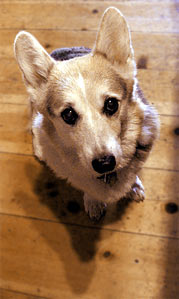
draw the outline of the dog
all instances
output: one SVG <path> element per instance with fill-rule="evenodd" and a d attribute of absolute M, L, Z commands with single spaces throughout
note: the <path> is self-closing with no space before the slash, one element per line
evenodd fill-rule
<path fill-rule="evenodd" d="M 54 172 L 56 176 L 67 180 L 76 188 L 84 191 L 84 204 L 85 210 L 91 218 L 99 220 L 104 213 L 108 204 L 126 197 L 139 202 L 144 199 L 144 188 L 137 174 L 143 165 L 151 150 L 158 133 L 159 124 L 157 112 L 146 100 L 138 84 L 136 66 L 128 24 L 120 11 L 114 7 L 110 7 L 104 13 L 99 28 L 94 46 L 92 50 L 84 47 L 74 48 L 56 49 L 50 56 L 34 37 L 30 33 L 22 31 L 17 34 L 14 46 L 16 59 L 22 72 L 24 81 L 29 94 L 32 108 L 32 122 L 33 144 L 35 156 L 40 160 L 45 162 Z"/>

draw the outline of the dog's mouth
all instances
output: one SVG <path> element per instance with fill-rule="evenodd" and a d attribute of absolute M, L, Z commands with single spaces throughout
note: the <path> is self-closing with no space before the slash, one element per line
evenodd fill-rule
<path fill-rule="evenodd" d="M 114 172 L 108 173 L 106 173 L 101 176 L 97 177 L 97 179 L 98 179 L 104 183 L 110 186 L 111 187 L 116 183 L 117 179 L 117 173 L 115 170 Z"/>

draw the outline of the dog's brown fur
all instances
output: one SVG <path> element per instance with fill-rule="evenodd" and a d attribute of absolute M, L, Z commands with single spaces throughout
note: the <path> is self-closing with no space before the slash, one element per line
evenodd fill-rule
<path fill-rule="evenodd" d="M 59 177 L 66 178 L 76 187 L 84 191 L 85 208 L 91 217 L 99 218 L 106 204 L 119 199 L 127 195 L 137 201 L 144 200 L 144 190 L 142 184 L 137 175 L 148 155 L 157 136 L 158 128 L 158 120 L 156 111 L 144 98 L 136 80 L 136 66 L 128 26 L 122 14 L 116 8 L 109 8 L 104 14 L 93 50 L 82 48 L 78 50 L 74 48 L 65 51 L 61 50 L 53 52 L 51 58 L 33 36 L 25 32 L 18 33 L 15 43 L 15 49 L 16 57 L 23 74 L 25 83 L 30 96 L 33 112 L 33 123 L 34 145 L 35 155 L 41 160 L 45 161 L 55 172 Z M 116 164 L 114 172 L 107 172 L 100 176 L 92 166 L 93 159 L 110 155 L 115 157 Z M 107 115 L 104 110 L 104 103 L 111 98 L 117 100 L 119 107 L 113 115 Z M 69 108 L 77 113 L 78 118 L 73 125 L 66 124 L 61 114 Z"/>

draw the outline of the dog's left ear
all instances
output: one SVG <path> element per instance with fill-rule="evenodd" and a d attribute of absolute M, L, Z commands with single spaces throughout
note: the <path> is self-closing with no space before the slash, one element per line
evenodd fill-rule
<path fill-rule="evenodd" d="M 133 60 L 133 51 L 132 47 L 130 34 L 128 25 L 124 17 L 119 10 L 113 7 L 110 7 L 105 11 L 101 21 L 100 27 L 98 32 L 95 46 L 93 50 L 93 54 L 100 53 L 106 57 L 110 62 L 115 63 L 122 64 L 124 65 L 130 61 L 128 60 Z"/>
<path fill-rule="evenodd" d="M 22 31 L 17 34 L 14 45 L 15 55 L 20 68 L 23 74 L 24 79 L 26 86 L 30 86 L 33 88 L 39 87 L 40 86 L 42 82 L 46 82 L 48 78 L 49 73 L 53 66 L 55 62 L 40 44 L 36 39 L 36 38 L 29 33 L 24 31 Z"/>

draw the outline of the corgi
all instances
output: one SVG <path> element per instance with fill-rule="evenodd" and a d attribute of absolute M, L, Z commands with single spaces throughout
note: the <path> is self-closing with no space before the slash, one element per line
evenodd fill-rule
<path fill-rule="evenodd" d="M 110 7 L 104 12 L 93 49 L 84 48 L 56 49 L 50 56 L 34 37 L 30 33 L 22 31 L 17 34 L 14 45 L 15 55 L 23 76 L 26 87 L 29 94 L 32 111 L 32 126 L 34 154 L 40 161 L 44 161 L 54 172 L 56 176 L 67 180 L 76 188 L 84 191 L 84 207 L 90 218 L 99 220 L 104 213 L 108 204 L 126 197 L 139 202 L 144 199 L 144 188 L 138 174 L 151 150 L 158 133 L 159 124 L 157 112 L 145 99 L 138 84 L 136 66 L 128 24 L 120 11 L 114 7 Z"/>

